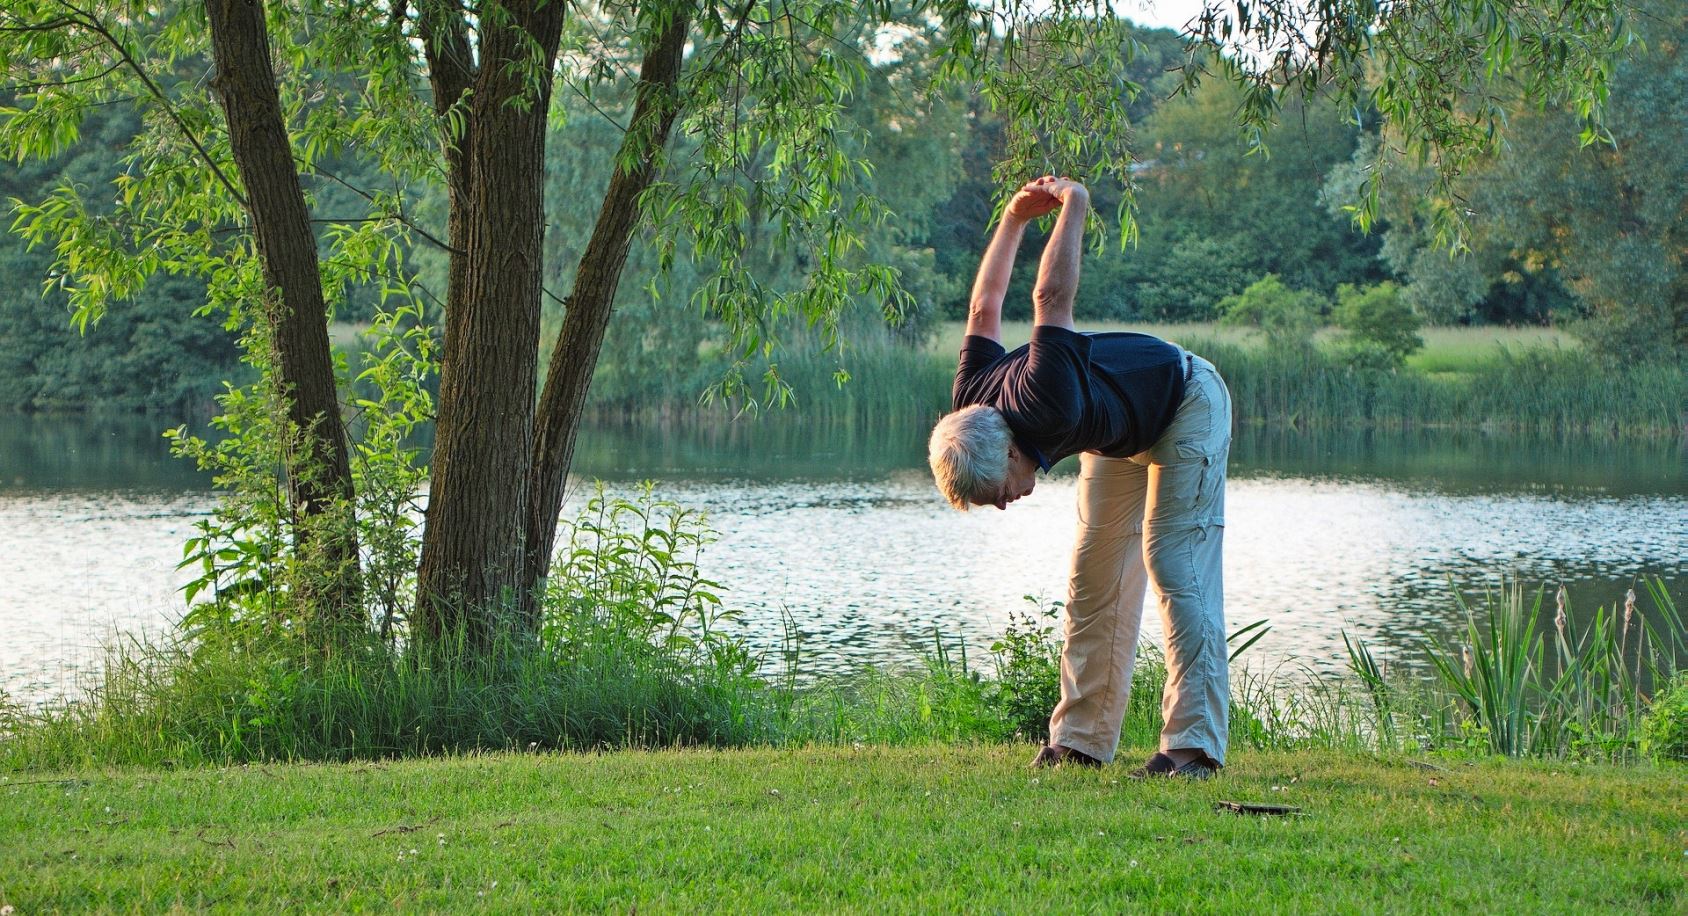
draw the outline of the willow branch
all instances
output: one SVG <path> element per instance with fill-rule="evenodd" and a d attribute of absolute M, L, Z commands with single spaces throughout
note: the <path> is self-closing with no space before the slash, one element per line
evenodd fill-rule
<path fill-rule="evenodd" d="M 79 21 L 69 16 L 71 22 L 87 28 L 99 36 L 120 56 L 122 63 L 131 69 L 162 108 L 184 137 L 194 148 L 228 193 L 243 207 L 247 206 L 246 196 L 239 191 L 181 117 L 163 91 L 131 54 L 125 45 L 91 13 L 82 10 L 63 0 L 59 0 L 60 6 L 83 18 Z"/>

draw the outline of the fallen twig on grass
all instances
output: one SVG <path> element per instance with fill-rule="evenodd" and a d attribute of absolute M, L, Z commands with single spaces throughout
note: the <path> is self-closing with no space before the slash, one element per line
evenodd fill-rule
<path fill-rule="evenodd" d="M 1233 801 L 1221 801 L 1215 804 L 1215 810 L 1229 811 L 1238 814 L 1250 814 L 1274 816 L 1282 816 L 1297 815 L 1301 814 L 1301 808 L 1294 806 L 1252 803 Z"/>
<path fill-rule="evenodd" d="M 231 849 L 237 848 L 232 838 L 226 838 L 219 840 L 214 840 L 206 839 L 204 835 L 205 831 L 202 829 L 196 834 L 196 838 L 207 845 L 217 847 L 225 847 Z"/>
<path fill-rule="evenodd" d="M 400 825 L 393 827 L 380 830 L 371 835 L 372 838 L 390 834 L 402 834 L 414 832 L 437 823 L 441 818 L 435 817 L 427 821 L 416 825 Z"/>

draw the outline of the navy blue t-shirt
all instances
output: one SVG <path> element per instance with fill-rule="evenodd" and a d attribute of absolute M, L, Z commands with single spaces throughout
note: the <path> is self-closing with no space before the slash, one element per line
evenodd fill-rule
<path fill-rule="evenodd" d="M 1002 413 L 1020 446 L 1046 468 L 1072 454 L 1087 450 L 1111 457 L 1130 457 L 1150 447 L 1171 423 L 1184 396 L 1187 368 L 1179 348 L 1149 335 L 1125 332 L 1080 333 L 1053 326 L 1034 326 L 1030 343 L 1010 352 L 991 339 L 973 335 L 964 338 L 952 396 L 954 410 L 977 403 L 995 407 Z"/>

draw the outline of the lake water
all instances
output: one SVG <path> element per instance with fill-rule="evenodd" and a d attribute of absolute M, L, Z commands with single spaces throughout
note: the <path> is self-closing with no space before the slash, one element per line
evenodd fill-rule
<path fill-rule="evenodd" d="M 1460 618 L 1454 592 L 1479 592 L 1505 572 L 1548 587 L 1567 585 L 1576 617 L 1616 603 L 1639 576 L 1663 575 L 1679 607 L 1688 607 L 1688 457 L 1682 441 L 1523 440 L 1469 433 L 1305 434 L 1243 429 L 1234 445 L 1226 547 L 1227 616 L 1232 629 L 1265 617 L 1273 630 L 1251 653 L 1258 664 L 1341 668 L 1343 629 L 1362 636 L 1397 664 L 1422 664 L 1425 638 L 1452 633 Z M 582 433 L 566 518 L 580 505 L 593 477 L 622 492 L 653 478 L 664 497 L 705 510 L 719 538 L 703 556 L 704 573 L 728 585 L 727 603 L 745 611 L 744 633 L 756 646 L 777 654 L 787 613 L 801 632 L 805 671 L 820 674 L 915 661 L 939 637 L 979 657 L 1026 597 L 1062 599 L 1074 522 L 1071 462 L 1008 511 L 953 512 L 939 498 L 924 467 L 924 427 L 829 427 L 787 418 L 711 425 L 594 425 Z M 164 631 L 182 612 L 180 545 L 215 502 L 205 477 L 170 456 L 155 423 L 133 418 L 0 417 L 0 687 L 22 701 L 60 694 L 96 664 L 103 641 Z M 1152 603 L 1146 637 L 1160 637 Z"/>

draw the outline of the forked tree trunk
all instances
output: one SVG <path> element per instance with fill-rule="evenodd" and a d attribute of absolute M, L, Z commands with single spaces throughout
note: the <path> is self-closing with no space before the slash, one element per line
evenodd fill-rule
<path fill-rule="evenodd" d="M 527 626 L 536 625 L 537 598 L 548 572 L 565 485 L 581 415 L 639 213 L 638 199 L 651 183 L 680 105 L 676 92 L 689 25 L 688 16 L 677 12 L 643 59 L 634 111 L 592 234 L 576 272 L 561 333 L 555 345 L 538 410 L 530 476 L 530 497 L 521 593 Z"/>
<path fill-rule="evenodd" d="M 474 68 L 462 147 L 449 163 L 451 272 L 441 366 L 441 389 L 418 585 L 418 629 L 435 638 L 460 636 L 472 647 L 484 647 L 497 629 L 500 611 L 518 609 L 522 587 L 541 294 L 544 153 L 552 74 L 565 8 L 558 0 L 521 0 L 501 4 L 500 14 L 479 19 L 479 66 Z M 441 60 L 444 55 L 467 48 L 465 23 L 457 6 L 431 2 L 420 11 L 433 39 L 426 41 L 437 106 L 455 104 L 462 94 L 443 96 L 465 72 L 465 60 Z"/>
<path fill-rule="evenodd" d="M 309 593 L 303 596 L 312 613 L 337 626 L 361 623 L 357 540 L 350 510 L 353 492 L 345 430 L 339 413 L 317 250 L 279 101 L 262 4 L 259 0 L 206 0 L 216 75 L 213 84 L 226 117 L 233 156 L 242 182 L 266 287 L 264 313 L 270 324 L 276 378 L 286 403 L 293 447 L 286 472 L 297 546 L 306 564 Z"/>

